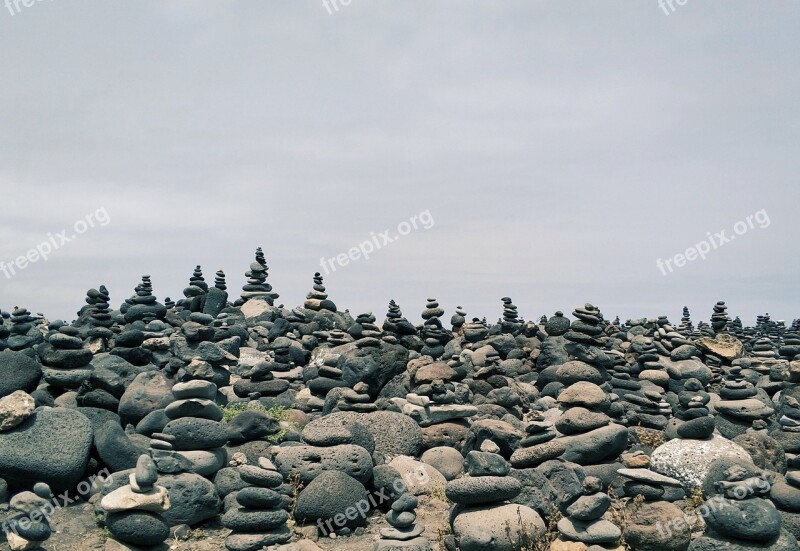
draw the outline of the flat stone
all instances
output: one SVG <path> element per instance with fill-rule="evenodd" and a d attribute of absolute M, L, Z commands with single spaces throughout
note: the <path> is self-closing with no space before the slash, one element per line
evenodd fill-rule
<path fill-rule="evenodd" d="M 0 399 L 0 432 L 8 430 L 19 425 L 32 414 L 36 407 L 34 398 L 22 390 L 18 390 Z"/>
<path fill-rule="evenodd" d="M 140 510 L 158 513 L 166 511 L 170 506 L 169 493 L 165 488 L 157 486 L 152 490 L 144 493 L 135 493 L 130 486 L 124 486 L 113 491 L 102 498 L 100 505 L 106 512 L 113 513 L 131 510 Z"/>

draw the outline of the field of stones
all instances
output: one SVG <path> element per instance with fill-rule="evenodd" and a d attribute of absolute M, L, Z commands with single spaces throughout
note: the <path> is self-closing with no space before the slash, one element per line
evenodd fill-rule
<path fill-rule="evenodd" d="M 157 300 L 149 275 L 116 310 L 104 285 L 89 290 L 75 321 L 49 320 L 20 306 L 0 315 L 0 516 L 5 542 L 0 549 L 50 551 L 164 549 L 189 550 L 374 551 L 691 551 L 798 550 L 800 514 L 800 319 L 787 324 L 762 314 L 751 327 L 728 314 L 725 302 L 713 304 L 709 322 L 693 322 L 687 308 L 678 324 L 662 317 L 610 321 L 592 304 L 525 321 L 509 297 L 501 298 L 499 320 L 472 319 L 459 307 L 448 319 L 435 298 L 428 299 L 418 322 L 408 318 L 393 300 L 382 322 L 372 312 L 353 315 L 336 307 L 318 273 L 302 307 L 285 307 L 269 283 L 265 255 L 258 248 L 241 292 L 232 298 L 221 270 L 210 285 L 197 266 L 180 300 Z"/>

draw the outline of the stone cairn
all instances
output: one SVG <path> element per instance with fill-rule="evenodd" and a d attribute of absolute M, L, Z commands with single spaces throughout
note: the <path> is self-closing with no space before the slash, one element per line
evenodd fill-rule
<path fill-rule="evenodd" d="M 166 306 L 157 302 L 157 297 L 152 294 L 152 285 L 150 275 L 142 275 L 142 282 L 135 288 L 135 294 L 121 305 L 120 311 L 123 315 L 126 323 L 132 323 L 138 320 L 142 320 L 146 323 L 155 319 L 159 319 L 163 320 L 166 314 Z"/>
<path fill-rule="evenodd" d="M 304 303 L 304 307 L 310 310 L 317 311 L 324 310 L 332 312 L 336 312 L 337 310 L 335 303 L 328 299 L 328 294 L 326 293 L 326 289 L 323 283 L 323 277 L 319 272 L 315 272 L 313 279 L 313 286 L 312 291 L 309 292 Z"/>
<path fill-rule="evenodd" d="M 4 323 L 5 317 L 8 315 L 0 310 L 0 351 L 4 350 L 8 348 L 8 344 L 7 339 L 10 335 L 10 331 L 8 327 Z"/>
<path fill-rule="evenodd" d="M 192 472 L 203 476 L 210 477 L 225 465 L 226 453 L 223 447 L 228 441 L 228 431 L 222 420 L 222 412 L 215 402 L 217 388 L 215 384 L 202 380 L 193 380 L 188 382 L 175 384 L 172 389 L 172 394 L 175 400 L 165 408 L 164 412 L 169 421 L 160 433 L 154 433 L 150 444 L 151 454 L 159 472 L 166 474 L 177 474 L 183 472 Z"/>
<path fill-rule="evenodd" d="M 343 387 L 338 388 L 328 393 L 323 410 L 323 415 L 339 411 L 344 411 L 366 413 L 377 411 L 378 407 L 373 403 L 369 393 L 369 387 L 365 382 L 360 381 L 351 388 Z"/>
<path fill-rule="evenodd" d="M 253 299 L 258 299 L 265 300 L 271 307 L 279 295 L 272 290 L 272 286 L 266 282 L 268 275 L 268 267 L 261 247 L 256 249 L 255 260 L 250 264 L 250 268 L 245 275 L 248 279 L 246 284 L 242 288 L 242 292 L 240 296 L 240 301 L 237 301 L 237 305 L 241 305 L 248 300 Z"/>
<path fill-rule="evenodd" d="M 484 440 L 479 450 L 469 451 L 464 460 L 464 465 L 467 476 L 448 481 L 444 492 L 448 499 L 455 504 L 450 516 L 454 536 L 459 540 L 460 548 L 470 551 L 484 548 L 474 536 L 479 532 L 493 534 L 510 539 L 511 546 L 522 546 L 527 538 L 534 540 L 545 532 L 544 524 L 539 515 L 527 506 L 506 503 L 519 495 L 523 489 L 520 481 L 509 475 L 510 466 L 500 453 L 499 445 L 490 440 Z M 502 518 L 515 518 L 514 526 L 500 526 L 492 525 L 491 518 Z M 515 515 L 509 515 L 505 509 L 514 509 Z"/>
<path fill-rule="evenodd" d="M 758 392 L 751 382 L 746 381 L 740 366 L 733 366 L 728 369 L 728 379 L 719 393 L 721 400 L 713 404 L 717 415 L 714 422 L 721 435 L 730 439 L 745 433 L 747 429 L 751 427 L 752 422 L 760 419 L 767 421 L 776 411 L 756 397 Z"/>
<path fill-rule="evenodd" d="M 194 270 L 193 274 L 190 278 L 188 287 L 183 290 L 183 294 L 185 299 L 178 301 L 177 306 L 185 308 L 192 312 L 202 312 L 209 287 L 203 276 L 201 266 L 197 265 Z"/>
<path fill-rule="evenodd" d="M 126 544 L 149 547 L 161 544 L 170 536 L 170 527 L 161 515 L 170 508 L 169 492 L 166 488 L 157 485 L 158 472 L 150 456 L 140 455 L 134 472 L 129 475 L 129 483 L 105 495 L 100 502 L 101 509 L 106 513 L 105 524 L 114 540 Z"/>
<path fill-rule="evenodd" d="M 780 356 L 785 359 L 790 361 L 795 360 L 800 358 L 800 331 L 793 327 L 784 335 L 783 344 L 780 346 L 779 351 Z"/>
<path fill-rule="evenodd" d="M 710 400 L 710 394 L 704 391 L 702 383 L 698 379 L 690 378 L 684 384 L 684 388 L 678 395 L 678 403 L 675 408 L 675 412 L 677 429 L 676 433 L 679 438 L 688 439 L 704 440 L 710 438 L 713 434 L 715 427 L 714 417 L 710 415 L 708 404 Z"/>
<path fill-rule="evenodd" d="M 618 470 L 617 474 L 624 477 L 623 490 L 625 496 L 633 498 L 639 495 L 647 502 L 652 502 L 662 500 L 668 488 L 681 488 L 681 482 L 675 479 L 644 468 L 624 468 Z"/>
<path fill-rule="evenodd" d="M 226 549 L 230 551 L 254 551 L 272 546 L 287 543 L 293 534 L 287 525 L 289 514 L 283 507 L 284 497 L 277 489 L 283 484 L 283 476 L 268 459 L 260 457 L 257 465 L 241 465 L 237 467 L 239 477 L 247 486 L 226 497 L 227 508 L 220 519 L 224 527 L 233 531 L 225 540 Z"/>
<path fill-rule="evenodd" d="M 424 322 L 420 332 L 425 344 L 421 351 L 421 354 L 430 356 L 435 359 L 440 358 L 444 352 L 444 346 L 452 337 L 452 333 L 444 329 L 441 323 L 440 318 L 444 315 L 444 311 L 439 305 L 435 298 L 429 298 L 425 309 L 422 314 Z"/>
<path fill-rule="evenodd" d="M 348 383 L 342 379 L 342 371 L 338 366 L 340 356 L 337 354 L 328 356 L 324 359 L 323 364 L 317 371 L 317 376 L 308 381 L 307 386 L 312 395 L 308 402 L 308 407 L 318 411 L 324 408 L 326 395 L 334 388 L 349 387 Z"/>
<path fill-rule="evenodd" d="M 214 287 L 210 288 L 206 294 L 205 301 L 203 309 L 203 313 L 210 315 L 215 318 L 219 315 L 222 310 L 227 306 L 228 297 L 226 280 L 224 272 L 220 268 L 215 275 L 215 283 Z"/>
<path fill-rule="evenodd" d="M 457 306 L 455 312 L 451 318 L 451 322 L 452 330 L 454 336 L 459 336 L 463 335 L 463 327 L 466 322 L 466 312 L 461 306 Z"/>
<path fill-rule="evenodd" d="M 44 340 L 42 333 L 38 330 L 35 324 L 38 320 L 26 308 L 15 306 L 11 314 L 10 319 L 9 335 L 7 339 L 7 344 L 8 348 L 14 351 L 21 351 L 31 348 Z"/>
<path fill-rule="evenodd" d="M 12 551 L 41 550 L 41 546 L 50 536 L 52 532 L 48 517 L 42 514 L 45 511 L 52 510 L 53 493 L 46 483 L 40 482 L 33 485 L 33 491 L 23 491 L 11 498 L 9 505 L 10 516 L 7 520 L 6 538 Z"/>
<path fill-rule="evenodd" d="M 390 527 L 380 529 L 380 538 L 375 541 L 374 551 L 432 551 L 433 549 L 430 542 L 422 536 L 426 529 L 423 525 L 416 523 L 416 508 L 418 504 L 418 498 L 410 492 L 404 492 L 392 503 L 390 511 L 384 516 Z"/>
<path fill-rule="evenodd" d="M 456 359 L 448 363 L 441 361 L 432 361 L 424 357 L 410 362 L 411 381 L 412 391 L 406 395 L 405 399 L 395 398 L 391 400 L 401 407 L 403 413 L 408 415 L 424 428 L 443 423 L 470 417 L 478 413 L 478 409 L 469 402 L 469 390 L 467 385 L 456 383 L 466 375 L 466 371 L 461 367 Z"/>
<path fill-rule="evenodd" d="M 686 337 L 688 337 L 692 333 L 693 327 L 692 320 L 691 322 L 690 312 L 687 306 L 684 306 L 682 312 L 681 323 L 678 329 L 678 331 Z"/>
<path fill-rule="evenodd" d="M 510 333 L 515 333 L 519 331 L 519 327 L 522 322 L 517 311 L 517 306 L 514 305 L 510 297 L 504 297 L 500 300 L 503 302 L 503 311 L 502 318 L 499 323 L 503 332 Z"/>
<path fill-rule="evenodd" d="M 91 363 L 93 356 L 91 350 L 84 348 L 78 328 L 63 325 L 59 330 L 49 335 L 47 343 L 41 345 L 38 349 L 39 356 L 44 366 L 43 375 L 45 381 L 54 388 L 61 390 L 75 390 L 92 375 L 93 367 Z"/>
<path fill-rule="evenodd" d="M 609 521 L 602 518 L 611 505 L 611 497 L 601 492 L 602 486 L 601 482 L 597 477 L 587 476 L 583 483 L 583 495 L 567 508 L 567 516 L 558 521 L 557 526 L 560 542 L 578 542 L 588 546 L 600 546 L 604 548 L 613 548 L 618 546 L 622 533 L 619 527 Z"/>
<path fill-rule="evenodd" d="M 416 336 L 417 331 L 413 324 L 404 317 L 400 307 L 394 300 L 390 300 L 386 317 L 383 326 L 384 333 L 390 333 L 394 335 L 402 342 L 409 336 Z"/>
<path fill-rule="evenodd" d="M 379 339 L 382 337 L 383 333 L 380 327 L 375 324 L 376 319 L 372 312 L 369 312 L 360 314 L 356 317 L 355 322 L 348 330 L 348 332 L 353 339 L 358 340 L 366 338 L 372 338 Z"/>
<path fill-rule="evenodd" d="M 735 464 L 724 471 L 717 481 L 711 472 L 702 485 L 708 498 L 705 504 L 709 512 L 703 518 L 707 528 L 707 533 L 692 542 L 692 546 L 701 549 L 748 549 L 797 550 L 796 538 L 783 529 L 782 517 L 777 509 L 765 498 L 771 487 L 768 477 L 761 471 L 750 466 Z"/>
<path fill-rule="evenodd" d="M 247 398 L 250 400 L 257 400 L 263 397 L 269 397 L 276 396 L 287 390 L 290 386 L 290 382 L 284 378 L 275 378 L 275 372 L 285 372 L 286 370 L 284 366 L 291 367 L 287 364 L 280 364 L 276 362 L 262 360 L 256 363 L 251 369 L 246 372 L 242 373 L 242 378 L 236 381 L 233 386 L 234 393 L 241 398 Z"/>
<path fill-rule="evenodd" d="M 726 328 L 730 321 L 730 319 L 726 313 L 727 307 L 724 301 L 718 301 L 713 308 L 713 313 L 711 319 L 711 327 L 714 333 L 720 333 L 726 331 Z"/>

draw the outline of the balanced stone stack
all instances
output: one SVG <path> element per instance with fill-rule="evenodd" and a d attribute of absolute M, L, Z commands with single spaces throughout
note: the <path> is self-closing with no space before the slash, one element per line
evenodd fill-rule
<path fill-rule="evenodd" d="M 792 329 L 786 333 L 784 337 L 783 342 L 779 349 L 779 355 L 783 358 L 791 361 L 800 358 L 800 332 L 794 329 Z"/>
<path fill-rule="evenodd" d="M 751 355 L 756 357 L 769 359 L 776 358 L 778 354 L 770 338 L 768 337 L 760 337 L 753 344 L 751 352 Z"/>
<path fill-rule="evenodd" d="M 251 299 L 260 299 L 266 301 L 271 307 L 279 295 L 272 290 L 272 286 L 266 282 L 268 275 L 268 267 L 261 247 L 256 249 L 255 260 L 250 264 L 250 268 L 245 275 L 248 279 L 242 290 L 240 302 L 243 303 Z"/>
<path fill-rule="evenodd" d="M 129 475 L 129 483 L 105 495 L 100 502 L 100 506 L 106 514 L 105 524 L 114 540 L 124 544 L 133 545 L 133 549 L 156 546 L 163 543 L 170 535 L 170 527 L 161 515 L 170 508 L 169 491 L 164 487 L 157 485 L 158 473 L 152 459 L 147 455 L 141 455 L 138 460 L 135 471 Z"/>
<path fill-rule="evenodd" d="M 43 514 L 53 509 L 52 503 L 53 495 L 49 486 L 42 482 L 33 485 L 33 491 L 23 491 L 12 497 L 8 506 L 9 514 L 3 524 L 3 528 L 11 551 L 42 550 L 41 544 L 49 538 L 52 532 L 47 515 Z"/>
<path fill-rule="evenodd" d="M 409 336 L 416 336 L 417 331 L 413 324 L 404 317 L 399 306 L 394 300 L 390 300 L 386 317 L 383 326 L 384 332 L 396 335 L 402 344 Z"/>
<path fill-rule="evenodd" d="M 224 527 L 233 531 L 225 540 L 226 549 L 230 551 L 255 551 L 272 546 L 286 543 L 291 539 L 292 533 L 286 523 L 289 517 L 288 513 L 282 506 L 284 500 L 282 494 L 276 491 L 283 483 L 283 477 L 268 459 L 261 457 L 256 465 L 242 465 L 237 468 L 239 476 L 243 483 L 249 485 L 231 494 L 226 500 L 227 508 L 220 519 Z"/>
<path fill-rule="evenodd" d="M 639 394 L 632 393 L 625 395 L 626 409 L 628 412 L 627 419 L 630 426 L 637 426 L 659 430 L 665 430 L 672 415 L 672 408 L 666 400 L 661 392 L 653 389 L 645 389 Z"/>
<path fill-rule="evenodd" d="M 219 314 L 227 305 L 228 297 L 226 281 L 224 272 L 220 269 L 215 273 L 215 286 L 209 289 L 205 297 L 205 301 L 202 312 L 216 318 Z"/>
<path fill-rule="evenodd" d="M 585 478 L 583 485 L 583 495 L 567 508 L 567 516 L 558 521 L 557 526 L 560 542 L 578 542 L 588 546 L 599 546 L 603 548 L 614 548 L 618 546 L 622 533 L 619 527 L 609 521 L 602 518 L 611 505 L 611 500 L 608 495 L 601 492 L 602 486 L 601 482 L 597 477 L 590 476 Z"/>
<path fill-rule="evenodd" d="M 503 307 L 503 316 L 500 322 L 501 330 L 508 333 L 514 333 L 519 331 L 519 327 L 522 321 L 519 319 L 519 315 L 517 311 L 517 306 L 514 305 L 510 297 L 502 297 Z"/>
<path fill-rule="evenodd" d="M 710 394 L 704 391 L 701 382 L 696 379 L 690 379 L 684 384 L 684 388 L 678 395 L 678 403 L 675 409 L 676 420 L 672 423 L 677 427 L 674 435 L 668 429 L 667 436 L 677 436 L 683 439 L 705 440 L 711 437 L 715 428 L 714 418 L 710 414 L 708 406 L 710 399 Z"/>
<path fill-rule="evenodd" d="M 108 340 L 114 335 L 111 329 L 114 325 L 114 321 L 110 311 L 110 296 L 108 290 L 104 285 L 100 285 L 97 290 L 92 289 L 88 292 L 86 301 L 90 306 L 90 314 L 88 326 L 87 337 L 95 339 L 100 339 L 106 346 Z"/>
<path fill-rule="evenodd" d="M 307 386 L 312 395 L 308 402 L 308 407 L 314 410 L 323 410 L 326 396 L 332 389 L 342 387 L 349 387 L 348 383 L 342 379 L 343 372 L 338 366 L 340 356 L 335 354 L 325 358 L 322 366 L 320 366 L 317 372 L 317 376 L 307 382 Z"/>
<path fill-rule="evenodd" d="M 4 350 L 8 348 L 8 344 L 7 339 L 10 335 L 10 331 L 6 325 L 5 327 L 4 321 L 7 314 L 6 314 L 0 310 L 0 351 Z"/>
<path fill-rule="evenodd" d="M 274 371 L 284 371 L 283 364 L 263 360 L 258 362 L 250 369 L 246 372 L 242 373 L 242 378 L 236 381 L 233 386 L 234 393 L 239 397 L 251 400 L 257 400 L 263 397 L 271 397 L 276 396 L 286 391 L 290 386 L 290 382 L 283 378 L 275 378 Z"/>
<path fill-rule="evenodd" d="M 666 492 L 669 488 L 680 489 L 681 485 L 680 481 L 645 468 L 624 468 L 618 470 L 616 473 L 626 479 L 623 485 L 624 495 L 631 498 L 641 495 L 644 500 L 648 502 L 657 501 L 663 499 Z M 683 495 L 679 490 L 675 495 Z"/>
<path fill-rule="evenodd" d="M 368 413 L 378 410 L 377 405 L 373 403 L 369 394 L 369 387 L 365 382 L 360 381 L 351 388 L 343 387 L 328 393 L 323 410 L 323 415 L 339 411 L 343 411 L 363 413 Z"/>
<path fill-rule="evenodd" d="M 798 551 L 797 539 L 783 527 L 782 517 L 773 504 L 763 497 L 769 492 L 770 486 L 767 479 L 754 468 L 734 464 L 722 473 L 718 481 L 713 468 L 704 482 L 703 487 L 706 494 L 716 494 L 705 502 L 708 513 L 703 518 L 708 531 L 702 536 L 693 540 L 689 546 L 689 551 L 710 551 L 722 549 L 755 549 L 771 551 Z"/>
<path fill-rule="evenodd" d="M 323 283 L 323 277 L 319 272 L 315 272 L 313 279 L 313 286 L 312 291 L 308 293 L 304 306 L 305 308 L 316 311 L 325 310 L 333 312 L 337 311 L 336 305 L 328 299 L 328 294 L 326 293 L 326 289 Z"/>
<path fill-rule="evenodd" d="M 421 331 L 421 335 L 425 344 L 420 354 L 431 356 L 434 360 L 440 358 L 444 352 L 444 346 L 452 337 L 452 333 L 444 329 L 439 318 L 444 315 L 444 311 L 439 305 L 435 298 L 428 298 L 426 308 L 422 313 L 422 317 L 424 321 Z"/>
<path fill-rule="evenodd" d="M 201 379 L 213 382 L 220 388 L 227 386 L 230 381 L 230 371 L 226 368 L 237 364 L 239 351 L 239 337 L 234 337 L 215 343 L 216 329 L 211 325 L 214 320 L 210 315 L 197 312 L 190 312 L 188 319 L 181 326 L 179 331 L 169 335 L 169 346 L 173 356 L 167 369 L 179 381 L 185 381 L 195 379 Z"/>
<path fill-rule="evenodd" d="M 463 328 L 463 338 L 469 343 L 476 343 L 485 339 L 489 333 L 489 329 L 486 324 L 477 318 L 473 318 L 471 322 L 466 323 Z"/>
<path fill-rule="evenodd" d="M 172 388 L 172 394 L 175 400 L 165 408 L 164 412 L 169 421 L 160 433 L 154 433 L 151 442 L 151 453 L 159 472 L 170 474 L 185 472 L 191 472 L 204 476 L 211 476 L 225 465 L 226 453 L 224 447 L 228 440 L 228 431 L 225 425 L 221 423 L 222 412 L 215 402 L 217 387 L 213 383 L 202 380 L 195 380 L 184 383 L 177 383 Z"/>
<path fill-rule="evenodd" d="M 693 327 L 691 320 L 690 313 L 688 307 L 684 305 L 682 314 L 681 323 L 678 329 L 680 333 L 687 337 L 692 333 Z"/>
<path fill-rule="evenodd" d="M 459 336 L 463 335 L 463 327 L 466 321 L 466 312 L 461 306 L 457 306 L 455 312 L 451 318 L 452 331 L 454 335 Z"/>
<path fill-rule="evenodd" d="M 429 358 L 421 358 L 410 365 L 412 392 L 408 393 L 404 399 L 396 398 L 391 400 L 402 407 L 402 412 L 408 415 L 424 428 L 454 420 L 470 417 L 478 413 L 478 409 L 469 402 L 469 389 L 464 385 L 456 382 L 466 374 L 464 370 L 459 371 L 444 361 L 435 361 L 431 362 Z"/>
<path fill-rule="evenodd" d="M 354 324 L 348 329 L 348 333 L 356 340 L 367 338 L 380 339 L 382 336 L 382 330 L 375 324 L 376 318 L 370 311 L 357 316 Z"/>
<path fill-rule="evenodd" d="M 178 307 L 183 307 L 192 312 L 202 312 L 205 301 L 205 296 L 208 291 L 208 286 L 203 276 L 201 266 L 197 265 L 190 279 L 188 287 L 183 290 L 185 299 L 178 302 Z"/>
<path fill-rule="evenodd" d="M 715 333 L 720 333 L 725 331 L 730 319 L 726 313 L 727 307 L 724 301 L 718 301 L 713 308 L 713 313 L 711 319 L 711 327 Z"/>
<path fill-rule="evenodd" d="M 9 335 L 6 340 L 7 346 L 10 350 L 19 351 L 30 349 L 37 344 L 44 340 L 42 333 L 37 328 L 35 324 L 37 320 L 26 308 L 15 306 L 11 314 L 10 319 Z"/>
<path fill-rule="evenodd" d="M 57 332 L 53 332 L 48 338 L 48 342 L 38 347 L 38 353 L 44 366 L 43 373 L 44 380 L 51 386 L 61 390 L 73 390 L 78 388 L 91 376 L 93 369 L 91 363 L 93 356 L 91 350 L 83 347 L 83 342 L 78 329 L 70 326 L 62 326 Z"/>
<path fill-rule="evenodd" d="M 569 330 L 563 335 L 568 342 L 564 348 L 571 356 L 588 363 L 600 369 L 611 368 L 615 362 L 613 357 L 599 348 L 605 345 L 605 339 L 602 314 L 597 307 L 588 303 L 581 307 L 577 307 L 572 314 L 578 319 L 570 325 Z"/>
<path fill-rule="evenodd" d="M 426 528 L 420 524 L 416 523 L 416 508 L 418 504 L 417 496 L 407 492 L 402 494 L 392 503 L 390 511 L 386 514 L 385 518 L 390 527 L 381 529 L 379 539 L 375 542 L 374 551 L 432 551 L 433 549 L 430 542 L 422 536 Z"/>
<path fill-rule="evenodd" d="M 747 429 L 751 427 L 753 421 L 769 419 L 776 411 L 755 396 L 759 393 L 754 386 L 745 379 L 740 366 L 731 366 L 728 371 L 728 379 L 719 393 L 721 400 L 713 404 L 716 414 L 715 423 L 716 427 L 723 436 L 730 439 L 745 433 Z"/>
<path fill-rule="evenodd" d="M 138 320 L 142 320 L 146 323 L 155 319 L 164 319 L 166 312 L 166 306 L 157 302 L 157 297 L 152 294 L 152 285 L 150 275 L 142 275 L 142 282 L 135 288 L 135 295 L 128 299 L 121 305 L 120 310 L 124 317 L 126 323 L 132 323 Z"/>
<path fill-rule="evenodd" d="M 519 480 L 509 476 L 510 466 L 500 454 L 498 445 L 490 440 L 484 440 L 479 451 L 470 451 L 464 459 L 464 465 L 467 475 L 448 482 L 445 491 L 447 498 L 455 504 L 450 514 L 453 533 L 462 551 L 486 551 L 521 548 L 526 541 L 532 541 L 543 535 L 545 528 L 540 516 L 527 506 L 506 503 L 519 495 L 523 487 Z"/>

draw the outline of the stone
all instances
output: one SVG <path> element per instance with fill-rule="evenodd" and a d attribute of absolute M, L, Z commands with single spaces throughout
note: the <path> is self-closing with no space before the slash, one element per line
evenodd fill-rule
<path fill-rule="evenodd" d="M 344 515 L 347 510 L 362 501 L 368 503 L 366 490 L 362 483 L 343 472 L 335 471 L 325 471 L 311 481 L 298 495 L 294 511 L 294 515 L 297 520 L 303 522 L 315 523 L 319 518 L 324 521 L 331 520 L 336 524 L 337 529 L 345 526 L 354 527 L 364 523 L 364 517 L 351 519 Z"/>
<path fill-rule="evenodd" d="M 373 459 L 367 450 L 359 446 L 348 444 L 328 447 L 296 446 L 278 448 L 275 458 L 275 465 L 285 477 L 289 477 L 292 473 L 299 473 L 300 481 L 306 484 L 325 471 L 341 471 L 362 482 L 367 482 L 372 476 Z"/>
<path fill-rule="evenodd" d="M 622 534 L 620 529 L 615 525 L 609 521 L 605 520 L 594 521 L 587 523 L 575 520 L 566 517 L 559 520 L 557 525 L 558 529 L 562 536 L 568 539 L 581 542 L 590 545 L 594 544 L 601 545 L 617 544 Z"/>
<path fill-rule="evenodd" d="M 11 489 L 29 486 L 35 482 L 46 482 L 55 491 L 65 490 L 74 487 L 83 475 L 87 466 L 93 437 L 91 424 L 88 418 L 76 410 L 61 408 L 40 408 L 17 426 L 0 434 L 0 478 L 5 479 Z"/>
<path fill-rule="evenodd" d="M 106 526 L 115 538 L 123 542 L 145 546 L 159 544 L 169 537 L 169 526 L 156 514 L 143 511 L 127 511 L 118 513 L 111 513 L 106 516 L 105 522 Z"/>
<path fill-rule="evenodd" d="M 446 495 L 453 502 L 471 505 L 488 503 L 509 500 L 520 494 L 522 488 L 519 481 L 515 478 L 502 476 L 482 476 L 478 477 L 464 477 L 447 482 Z"/>
<path fill-rule="evenodd" d="M 35 360 L 23 352 L 8 350 L 2 350 L 0 353 L 0 397 L 8 396 L 16 391 L 20 391 L 31 392 L 35 390 L 42 373 L 41 365 Z"/>
<path fill-rule="evenodd" d="M 464 459 L 459 451 L 449 446 L 440 446 L 429 449 L 423 453 L 420 460 L 424 463 L 429 464 L 442 474 L 447 481 L 453 480 L 461 474 L 464 469 L 463 465 Z"/>
<path fill-rule="evenodd" d="M 30 416 L 36 407 L 35 400 L 30 395 L 23 391 L 18 390 L 0 399 L 0 432 L 5 431 L 17 426 Z"/>
<path fill-rule="evenodd" d="M 161 432 L 175 437 L 171 442 L 173 449 L 179 451 L 217 448 L 225 445 L 228 441 L 228 431 L 222 423 L 208 419 L 189 417 L 183 417 L 169 422 Z"/>
<path fill-rule="evenodd" d="M 732 442 L 715 434 L 710 440 L 671 440 L 663 444 L 654 450 L 651 456 L 651 469 L 661 474 L 677 479 L 687 490 L 701 486 L 712 463 L 716 460 L 723 457 L 732 457 L 750 462 L 750 458 L 746 451 Z"/>
<path fill-rule="evenodd" d="M 736 501 L 715 497 L 712 505 L 708 503 L 709 514 L 704 519 L 707 525 L 717 533 L 738 539 L 755 542 L 768 542 L 775 539 L 781 528 L 781 516 L 772 504 L 765 500 L 758 498 L 747 499 Z"/>
<path fill-rule="evenodd" d="M 130 486 L 123 486 L 104 496 L 99 505 L 108 513 L 113 513 L 131 510 L 141 510 L 156 513 L 160 513 L 165 511 L 170 508 L 169 493 L 164 487 L 159 487 L 144 493 L 138 493 L 133 491 Z"/>
<path fill-rule="evenodd" d="M 452 523 L 453 532 L 459 542 L 460 551 L 515 551 L 531 541 L 535 541 L 543 536 L 546 530 L 543 520 L 533 509 L 520 504 L 502 504 L 467 507 L 459 510 Z"/>

